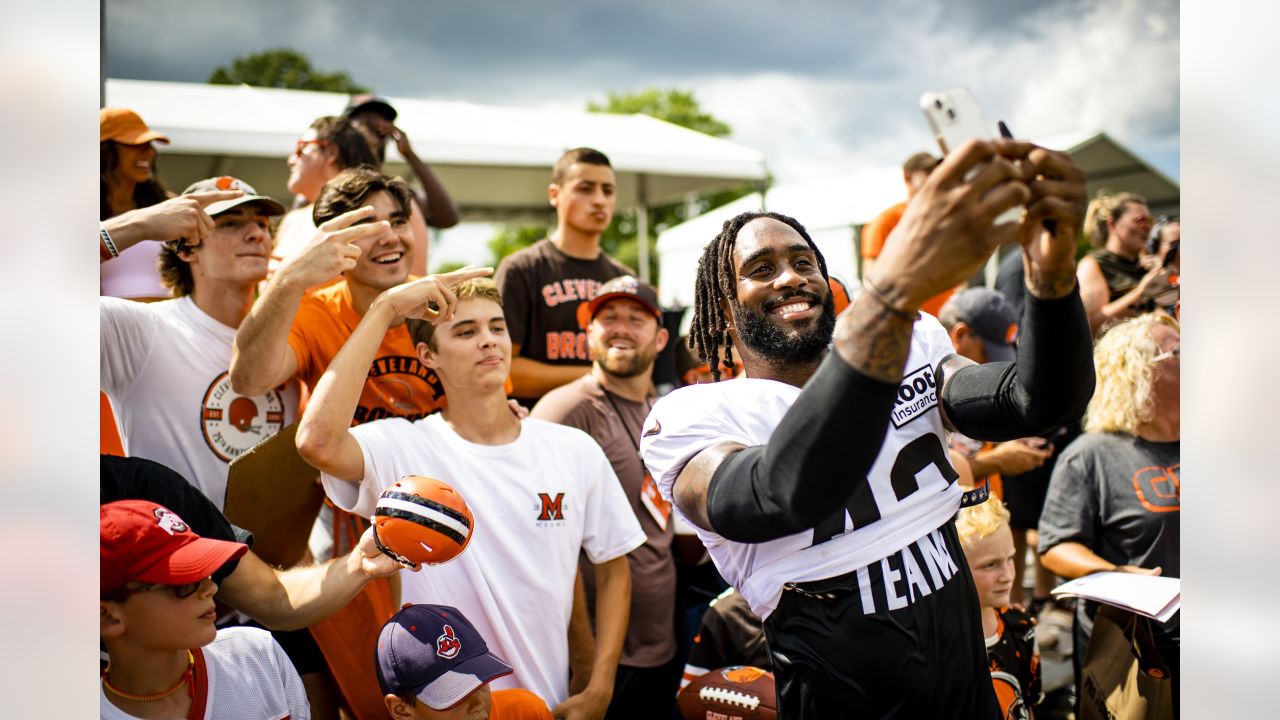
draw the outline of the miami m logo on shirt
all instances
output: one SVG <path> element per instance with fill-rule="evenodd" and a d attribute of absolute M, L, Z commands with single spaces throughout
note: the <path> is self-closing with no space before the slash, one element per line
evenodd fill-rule
<path fill-rule="evenodd" d="M 564 493 L 557 493 L 553 499 L 549 493 L 538 493 L 540 504 L 540 513 L 537 519 L 539 521 L 564 521 L 563 506 Z"/>

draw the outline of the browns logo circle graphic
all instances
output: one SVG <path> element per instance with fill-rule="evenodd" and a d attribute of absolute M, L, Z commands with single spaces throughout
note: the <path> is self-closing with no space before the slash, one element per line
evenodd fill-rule
<path fill-rule="evenodd" d="M 201 404 L 201 425 L 204 439 L 213 453 L 223 461 L 229 462 L 265 439 L 280 431 L 284 423 L 284 404 L 280 391 L 274 390 L 260 396 L 248 397 L 237 394 L 230 386 L 229 372 L 224 372 L 217 376 L 207 389 Z"/>

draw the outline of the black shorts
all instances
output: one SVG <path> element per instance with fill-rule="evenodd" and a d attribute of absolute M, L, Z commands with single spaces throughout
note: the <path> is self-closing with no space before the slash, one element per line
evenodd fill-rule
<path fill-rule="evenodd" d="M 989 673 L 976 592 L 954 525 L 949 522 L 898 553 L 853 572 L 830 579 L 788 585 L 775 611 L 763 623 L 777 682 L 779 718 L 964 718 L 996 719 L 1000 717 Z"/>

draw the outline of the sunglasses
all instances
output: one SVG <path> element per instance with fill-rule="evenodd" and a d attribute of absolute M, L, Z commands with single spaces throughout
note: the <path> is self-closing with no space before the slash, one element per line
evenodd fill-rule
<path fill-rule="evenodd" d="M 122 602 L 134 594 L 159 590 L 168 590 L 178 599 L 184 599 L 196 593 L 202 584 L 204 579 L 179 585 L 157 584 L 143 584 L 132 587 L 122 588 L 119 592 L 119 597 Z"/>
<path fill-rule="evenodd" d="M 326 145 L 328 141 L 315 139 L 316 140 L 298 140 L 295 146 L 294 155 L 298 157 L 302 156 L 307 146 L 312 144 L 321 145 Z"/>
<path fill-rule="evenodd" d="M 1174 346 L 1169 350 L 1153 357 L 1150 362 L 1154 364 L 1169 359 L 1180 359 L 1180 344 Z"/>

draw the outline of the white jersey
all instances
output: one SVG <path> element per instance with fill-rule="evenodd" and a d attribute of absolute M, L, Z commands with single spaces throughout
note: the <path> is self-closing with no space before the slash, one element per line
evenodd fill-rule
<path fill-rule="evenodd" d="M 300 395 L 295 381 L 256 397 L 244 397 L 230 389 L 229 370 L 232 347 L 237 331 L 203 312 L 188 295 L 177 299 L 150 304 L 105 297 L 100 298 L 100 388 L 110 397 L 126 455 L 154 460 L 178 472 L 220 507 L 224 506 L 229 462 L 294 421 Z"/>
<path fill-rule="evenodd" d="M 495 689 L 525 687 L 554 706 L 568 697 L 568 661 L 567 632 L 580 549 L 596 564 L 622 557 L 647 540 L 604 453 L 590 436 L 576 429 L 535 419 L 522 420 L 520 436 L 512 443 L 495 446 L 474 444 L 458 436 L 438 413 L 415 422 L 393 417 L 365 423 L 351 429 L 364 454 L 364 478 L 359 485 L 323 474 L 325 492 L 339 508 L 369 518 L 381 493 L 406 474 L 436 478 L 452 485 L 467 502 L 474 516 L 473 534 L 465 551 L 455 560 L 401 576 L 403 602 L 444 604 L 458 607 L 475 626 L 493 652 L 513 666 L 514 674 L 494 681 Z"/>
<path fill-rule="evenodd" d="M 886 437 L 866 481 L 855 493 L 844 512 L 835 514 L 816 528 L 759 544 L 746 544 L 728 540 L 714 532 L 697 528 L 697 532 L 723 577 L 742 593 L 754 612 L 764 619 L 776 608 L 785 583 L 819 580 L 843 575 L 893 554 L 947 522 L 957 512 L 962 492 L 948 458 L 934 370 L 954 349 L 946 332 L 934 317 L 923 313 L 914 325 L 906 368 L 892 412 Z M 658 401 L 645 422 L 640 452 L 663 496 L 671 501 L 673 484 L 687 462 L 705 448 L 726 441 L 751 447 L 765 444 L 802 389 L 767 379 L 740 378 L 731 381 L 682 387 Z"/>
<path fill-rule="evenodd" d="M 249 718 L 265 720 L 310 720 L 311 713 L 302 683 L 292 663 L 267 631 L 256 628 L 234 627 L 219 631 L 215 640 L 207 646 L 193 651 L 196 661 L 193 683 L 194 695 L 191 717 L 200 717 L 206 720 L 240 720 Z M 100 687 L 100 720 L 136 720 L 135 716 L 124 712 L 112 704 L 105 689 Z"/>

